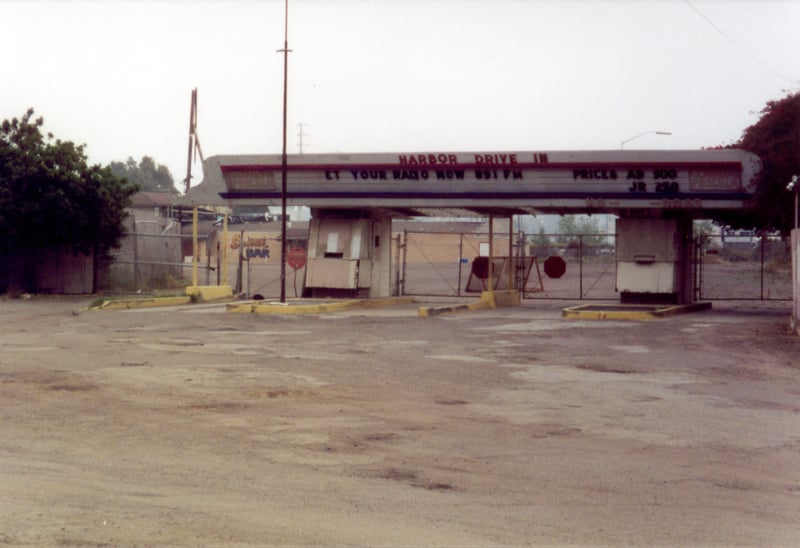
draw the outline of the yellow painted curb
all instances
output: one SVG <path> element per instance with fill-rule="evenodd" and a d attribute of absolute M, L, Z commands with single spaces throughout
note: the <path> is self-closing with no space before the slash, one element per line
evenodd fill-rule
<path fill-rule="evenodd" d="M 686 313 L 708 310 L 712 306 L 710 302 L 700 302 L 682 305 L 647 305 L 625 304 L 604 305 L 590 304 L 567 308 L 562 311 L 562 317 L 573 319 L 620 320 L 650 320 L 663 318 Z"/>
<path fill-rule="evenodd" d="M 150 298 L 136 298 L 104 301 L 101 305 L 95 308 L 106 310 L 115 310 L 128 309 L 145 308 L 165 306 L 174 306 L 191 304 L 191 296 L 176 296 L 174 297 Z"/>
<path fill-rule="evenodd" d="M 279 314 L 283 315 L 306 314 L 315 314 L 357 309 L 373 308 L 403 304 L 409 304 L 414 302 L 413 297 L 391 297 L 389 298 L 367 299 L 353 299 L 337 301 L 328 301 L 293 303 L 264 302 L 234 303 L 227 305 L 226 312 L 235 313 Z"/>
<path fill-rule="evenodd" d="M 442 307 L 420 307 L 418 310 L 418 316 L 427 318 L 439 316 L 445 314 L 473 311 L 478 310 L 495 308 L 491 302 L 487 300 L 478 301 L 466 304 Z"/>
<path fill-rule="evenodd" d="M 520 291 L 513 289 L 511 290 L 502 290 L 484 291 L 481 295 L 481 301 L 485 301 L 490 302 L 493 308 L 501 307 L 518 306 L 521 304 Z"/>
<path fill-rule="evenodd" d="M 232 287 L 227 285 L 221 285 L 219 286 L 188 286 L 185 291 L 186 295 L 194 297 L 201 301 L 212 301 L 231 298 L 233 294 Z"/>
<path fill-rule="evenodd" d="M 236 313 L 253 313 L 254 302 L 244 302 L 242 303 L 230 303 L 226 305 L 226 311 Z"/>
<path fill-rule="evenodd" d="M 501 290 L 497 291 L 483 291 L 479 301 L 462 305 L 458 305 L 441 307 L 422 307 L 417 310 L 420 317 L 434 317 L 446 314 L 496 308 L 501 307 L 518 306 L 521 304 L 520 293 L 516 290 Z"/>

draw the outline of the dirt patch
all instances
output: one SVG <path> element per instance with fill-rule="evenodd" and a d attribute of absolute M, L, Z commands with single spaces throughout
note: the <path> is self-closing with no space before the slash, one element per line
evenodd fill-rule
<path fill-rule="evenodd" d="M 413 487 L 433 491 L 450 491 L 455 490 L 453 486 L 446 483 L 430 481 L 422 479 L 414 472 L 406 470 L 399 470 L 394 468 L 378 473 L 377 477 L 384 479 L 405 483 Z"/>

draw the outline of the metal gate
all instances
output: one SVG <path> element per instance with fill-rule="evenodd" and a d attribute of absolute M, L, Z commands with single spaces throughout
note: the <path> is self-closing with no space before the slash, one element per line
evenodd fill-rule
<path fill-rule="evenodd" d="M 496 270 L 506 272 L 511 269 L 515 287 L 521 290 L 525 298 L 542 299 L 580 299 L 597 300 L 618 298 L 616 291 L 615 235 L 577 235 L 569 234 L 535 235 L 519 232 L 512 236 L 513 240 L 509 247 L 509 235 L 494 234 L 492 243 L 493 255 L 501 259 Z M 420 232 L 408 230 L 397 236 L 394 243 L 396 262 L 395 293 L 399 295 L 464 297 L 476 295 L 474 287 L 469 287 L 470 276 L 474 273 L 477 258 L 488 256 L 489 233 Z M 563 275 L 557 278 L 546 276 L 543 266 L 548 257 L 561 257 L 566 265 Z"/>
<path fill-rule="evenodd" d="M 616 284 L 616 236 L 603 234 L 531 234 L 520 232 L 514 235 L 512 256 L 521 261 L 526 257 L 533 257 L 535 261 L 526 285 L 517 277 L 516 287 L 521 289 L 525 298 L 536 299 L 597 300 L 619 300 Z M 693 248 L 693 296 L 695 300 L 792 300 L 790 247 L 785 241 L 764 236 L 743 242 L 707 235 L 696 238 Z M 488 246 L 489 233 L 461 233 L 408 230 L 396 236 L 394 243 L 396 267 L 394 285 L 395 295 L 465 297 L 475 295 L 467 287 L 475 258 L 487 254 L 480 248 Z M 542 266 L 548 257 L 560 257 L 566 263 L 566 270 L 560 278 L 547 277 Z M 509 236 L 494 234 L 493 250 L 509 250 Z M 494 256 L 508 256 L 508 251 L 494 251 Z"/>
<path fill-rule="evenodd" d="M 767 301 L 792 299 L 791 274 L 791 250 L 787 242 L 781 239 L 755 235 L 747 238 L 735 239 L 707 235 L 698 237 L 695 241 L 695 300 L 756 300 Z"/>

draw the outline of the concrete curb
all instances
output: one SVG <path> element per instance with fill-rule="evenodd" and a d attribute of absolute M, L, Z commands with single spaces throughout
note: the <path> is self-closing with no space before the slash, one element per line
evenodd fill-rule
<path fill-rule="evenodd" d="M 365 309 L 414 303 L 414 299 L 410 297 L 393 297 L 389 298 L 367 299 L 353 299 L 337 301 L 313 301 L 307 300 L 284 303 L 274 302 L 258 302 L 232 303 L 226 306 L 226 311 L 232 313 L 247 313 L 283 315 L 314 314 L 343 311 L 357 309 Z"/>
<path fill-rule="evenodd" d="M 521 302 L 519 291 L 515 290 L 501 290 L 497 291 L 483 291 L 479 301 L 463 305 L 459 305 L 440 307 L 421 307 L 418 311 L 418 316 L 427 318 L 439 316 L 445 314 L 463 312 L 486 309 L 491 309 L 502 307 L 519 306 Z"/>
<path fill-rule="evenodd" d="M 420 307 L 417 314 L 421 317 L 435 317 L 446 314 L 471 311 L 494 308 L 488 301 L 479 301 L 462 305 L 457 305 L 441 307 Z"/>
<path fill-rule="evenodd" d="M 699 302 L 683 305 L 651 305 L 617 304 L 602 305 L 594 304 L 583 305 L 567 308 L 562 311 L 562 317 L 572 319 L 619 320 L 648 320 L 657 319 L 694 312 L 709 310 L 712 306 L 710 302 Z"/>
<path fill-rule="evenodd" d="M 102 310 L 116 310 L 157 307 L 186 305 L 191 303 L 191 296 L 177 296 L 173 297 L 145 298 L 116 299 L 103 301 L 101 305 L 91 308 Z"/>
<path fill-rule="evenodd" d="M 193 297 L 200 301 L 207 302 L 219 301 L 220 300 L 229 299 L 233 298 L 232 287 L 227 285 L 221 285 L 219 286 L 189 286 L 185 288 L 186 295 Z"/>

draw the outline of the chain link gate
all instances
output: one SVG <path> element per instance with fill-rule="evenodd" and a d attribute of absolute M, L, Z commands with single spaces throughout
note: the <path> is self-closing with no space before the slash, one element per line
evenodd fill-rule
<path fill-rule="evenodd" d="M 617 299 L 614 236 L 553 234 L 548 236 L 546 241 L 540 236 L 518 231 L 513 237 L 513 255 L 510 261 L 515 287 L 522 288 L 523 297 L 537 299 L 581 299 L 594 300 Z M 406 230 L 394 239 L 394 255 L 396 262 L 394 291 L 397 295 L 462 297 L 475 294 L 474 289 L 469 287 L 470 279 L 476 259 L 487 256 L 489 233 L 469 232 L 443 232 Z M 544 260 L 554 256 L 562 257 L 566 264 L 566 272 L 559 278 L 548 278 L 543 269 Z M 509 235 L 494 234 L 493 249 L 504 250 L 509 249 Z M 495 272 L 508 272 L 509 266 L 499 262 Z M 499 261 L 510 259 L 498 252 L 497 257 Z"/>

